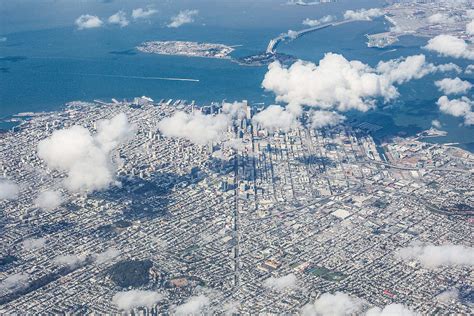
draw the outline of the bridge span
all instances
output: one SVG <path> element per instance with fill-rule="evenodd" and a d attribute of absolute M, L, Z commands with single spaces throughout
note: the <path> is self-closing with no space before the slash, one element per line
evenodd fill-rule
<path fill-rule="evenodd" d="M 283 41 L 287 39 L 295 39 L 300 37 L 308 33 L 312 32 L 333 26 L 337 26 L 356 21 L 354 20 L 343 20 L 345 21 L 336 22 L 332 22 L 312 27 L 298 31 L 291 36 L 287 33 L 280 34 L 278 37 L 271 39 L 267 47 L 266 52 L 268 54 L 275 54 L 277 46 Z"/>

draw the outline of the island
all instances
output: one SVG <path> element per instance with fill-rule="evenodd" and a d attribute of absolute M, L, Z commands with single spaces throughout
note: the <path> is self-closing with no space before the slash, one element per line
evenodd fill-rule
<path fill-rule="evenodd" d="M 148 41 L 135 48 L 141 52 L 165 55 L 187 56 L 192 57 L 200 57 L 224 59 L 228 59 L 230 58 L 229 54 L 234 51 L 234 47 L 227 46 L 222 44 L 206 43 L 202 43 L 187 41 Z"/>

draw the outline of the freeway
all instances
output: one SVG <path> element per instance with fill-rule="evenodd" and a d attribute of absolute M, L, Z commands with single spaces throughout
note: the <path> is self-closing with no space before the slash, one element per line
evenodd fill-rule
<path fill-rule="evenodd" d="M 280 34 L 279 36 L 273 39 L 271 39 L 267 47 L 266 52 L 267 53 L 271 54 L 275 54 L 276 53 L 276 49 L 280 42 L 287 39 L 295 39 L 300 37 L 308 33 L 312 32 L 333 26 L 337 26 L 356 21 L 354 20 L 343 20 L 345 21 L 327 23 L 301 30 L 294 33 L 291 36 L 287 33 Z"/>
<path fill-rule="evenodd" d="M 373 160 L 366 160 L 366 162 L 372 163 L 374 164 L 383 165 L 390 168 L 404 170 L 410 171 L 412 170 L 417 171 L 421 169 L 422 168 L 408 167 L 410 166 L 395 165 L 383 162 L 381 162 Z M 426 170 L 438 171 L 453 172 L 469 173 L 470 174 L 474 172 L 471 170 L 464 169 L 448 168 L 428 167 L 423 168 Z"/>

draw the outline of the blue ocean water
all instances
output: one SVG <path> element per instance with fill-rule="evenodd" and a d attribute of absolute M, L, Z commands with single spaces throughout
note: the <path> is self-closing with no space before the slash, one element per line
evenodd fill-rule
<path fill-rule="evenodd" d="M 227 60 L 154 55 L 140 53 L 133 48 L 146 40 L 187 40 L 238 45 L 234 56 L 252 55 L 263 51 L 271 38 L 290 29 L 297 30 L 305 27 L 300 22 L 306 18 L 318 18 L 328 14 L 340 16 L 346 9 L 369 8 L 382 5 L 382 0 L 341 0 L 336 3 L 314 6 L 287 6 L 286 0 L 236 1 L 187 0 L 167 1 L 98 1 L 88 0 L 73 2 L 64 0 L 52 1 L 24 0 L 0 5 L 0 37 L 6 38 L 0 45 L 0 119 L 21 112 L 54 110 L 62 108 L 68 101 L 135 97 L 145 95 L 157 99 L 166 98 L 196 100 L 200 105 L 215 101 L 246 99 L 253 103 L 273 104 L 274 96 L 260 87 L 267 68 L 242 66 Z M 438 142 L 459 142 L 472 147 L 474 128 L 460 125 L 461 119 L 441 115 L 434 104 L 440 95 L 432 82 L 444 75 L 433 75 L 400 87 L 401 98 L 392 104 L 380 104 L 378 109 L 365 113 L 347 113 L 351 119 L 384 124 L 383 135 L 412 134 L 429 127 L 433 119 L 441 120 L 449 134 Z M 372 22 L 359 22 L 314 32 L 280 46 L 278 51 L 306 60 L 317 62 L 327 52 L 342 53 L 347 59 L 357 59 L 373 65 L 382 60 L 422 53 L 426 54 L 432 63 L 453 61 L 436 57 L 419 48 L 427 41 L 417 38 L 404 38 L 392 49 L 367 49 L 365 34 L 382 31 L 388 27 L 382 20 Z M 133 21 L 126 29 L 107 25 L 102 28 L 78 31 L 72 23 L 81 14 L 97 14 L 103 19 L 121 9 L 127 12 L 139 6 L 150 6 L 159 10 L 155 17 L 141 21 Z M 176 29 L 166 28 L 169 17 L 183 9 L 198 9 L 200 13 L 195 22 Z M 167 77 L 196 79 L 200 82 L 150 80 L 145 77 Z M 458 65 L 466 67 L 467 61 L 455 60 Z M 472 77 L 461 75 L 463 79 L 473 81 Z"/>

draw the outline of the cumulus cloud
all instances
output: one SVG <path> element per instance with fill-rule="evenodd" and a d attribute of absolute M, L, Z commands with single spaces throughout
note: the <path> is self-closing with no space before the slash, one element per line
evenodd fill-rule
<path fill-rule="evenodd" d="M 315 129 L 318 129 L 329 126 L 334 126 L 339 124 L 343 122 L 346 118 L 345 116 L 341 115 L 336 112 L 332 111 L 312 111 L 310 114 L 310 119 L 311 127 Z"/>
<path fill-rule="evenodd" d="M 155 9 L 150 8 L 146 9 L 141 8 L 137 8 L 132 11 L 132 18 L 135 19 L 142 19 L 147 18 L 157 13 L 158 11 Z"/>
<path fill-rule="evenodd" d="M 226 148 L 231 148 L 235 150 L 242 151 L 246 146 L 245 142 L 244 144 L 242 140 L 243 139 L 233 138 L 223 142 L 223 147 Z M 221 153 L 222 155 L 222 152 Z"/>
<path fill-rule="evenodd" d="M 102 27 L 103 23 L 102 21 L 99 17 L 87 14 L 85 14 L 76 19 L 75 22 L 76 25 L 79 30 Z"/>
<path fill-rule="evenodd" d="M 225 316 L 226 315 L 232 315 L 239 314 L 239 310 L 240 304 L 237 302 L 231 302 L 224 304 L 223 308 Z"/>
<path fill-rule="evenodd" d="M 56 265 L 61 266 L 68 266 L 72 268 L 78 267 L 80 265 L 86 260 L 86 256 L 82 255 L 76 255 L 73 254 L 69 255 L 60 255 L 54 258 L 53 261 Z"/>
<path fill-rule="evenodd" d="M 355 314 L 359 312 L 364 308 L 365 302 L 358 298 L 352 297 L 344 293 L 340 292 L 333 293 L 335 294 L 325 293 L 312 304 L 305 305 L 301 311 L 302 316 L 336 316 L 351 315 Z"/>
<path fill-rule="evenodd" d="M 474 35 L 474 20 L 472 21 L 466 25 L 466 33 L 469 35 Z"/>
<path fill-rule="evenodd" d="M 167 25 L 169 28 L 177 28 L 185 24 L 191 23 L 194 22 L 194 17 L 200 12 L 197 10 L 186 10 L 178 12 L 178 15 L 174 16 L 171 18 L 171 22 Z"/>
<path fill-rule="evenodd" d="M 275 93 L 277 101 L 288 103 L 291 110 L 298 109 L 298 105 L 307 105 L 321 108 L 326 110 L 335 109 L 341 111 L 354 110 L 366 111 L 374 107 L 376 98 L 382 98 L 387 101 L 397 98 L 399 94 L 394 84 L 401 84 L 413 79 L 418 79 L 432 72 L 438 71 L 459 70 L 457 66 L 450 64 L 436 66 L 427 62 L 424 55 L 410 56 L 406 58 L 380 62 L 375 69 L 359 61 L 349 61 L 341 55 L 332 53 L 327 53 L 318 65 L 310 62 L 297 61 L 287 69 L 278 62 L 270 64 L 262 84 L 265 89 Z"/>
<path fill-rule="evenodd" d="M 134 308 L 141 307 L 151 307 L 159 302 L 163 299 L 163 295 L 159 293 L 153 291 L 139 290 L 131 290 L 129 291 L 119 292 L 114 295 L 112 299 L 112 303 L 118 307 L 119 309 L 127 311 Z"/>
<path fill-rule="evenodd" d="M 209 298 L 204 295 L 200 295 L 198 296 L 194 296 L 190 298 L 183 304 L 176 307 L 175 314 L 179 316 L 180 315 L 186 316 L 189 315 L 200 315 L 204 308 L 206 308 L 210 303 L 210 302 Z"/>
<path fill-rule="evenodd" d="M 432 120 L 431 124 L 432 126 L 433 127 L 437 129 L 440 129 L 442 126 L 441 122 L 438 120 Z"/>
<path fill-rule="evenodd" d="M 424 48 L 428 50 L 436 52 L 443 56 L 450 57 L 459 58 L 463 58 L 473 60 L 474 58 L 474 50 L 471 43 L 469 43 L 461 39 L 451 35 L 439 35 L 427 41 L 429 42 Z"/>
<path fill-rule="evenodd" d="M 71 189 L 76 190 L 82 187 L 93 188 L 100 188 L 109 184 L 112 180 L 112 174 L 109 169 L 109 165 L 106 156 L 101 149 L 95 142 L 94 138 L 86 128 L 79 126 L 74 126 L 67 129 L 56 131 L 48 138 L 42 141 L 38 145 L 38 156 L 43 159 L 50 168 L 68 172 L 67 186 Z M 84 175 L 87 178 L 83 179 Z"/>
<path fill-rule="evenodd" d="M 274 290 L 280 290 L 278 291 L 294 288 L 296 285 L 297 277 L 292 273 L 285 276 L 279 277 L 280 278 L 271 277 L 265 280 L 263 284 L 266 288 Z"/>
<path fill-rule="evenodd" d="M 120 255 L 120 251 L 114 248 L 110 248 L 105 251 L 101 253 L 96 254 L 95 257 L 95 262 L 99 264 L 101 264 L 109 261 L 119 256 Z"/>
<path fill-rule="evenodd" d="M 30 238 L 31 239 L 27 239 L 22 242 L 22 245 L 25 250 L 31 250 L 43 248 L 46 244 L 46 239 L 44 238 L 40 238 L 36 239 Z"/>
<path fill-rule="evenodd" d="M 243 102 L 237 102 L 229 103 L 226 102 L 222 103 L 222 113 L 229 115 L 232 119 L 236 118 L 241 119 L 245 117 L 246 115 L 245 108 L 246 104 Z"/>
<path fill-rule="evenodd" d="M 451 72 L 449 71 L 460 73 L 462 72 L 462 68 L 457 65 L 453 63 L 446 63 L 448 64 L 444 64 L 438 65 L 435 67 L 437 72 Z"/>
<path fill-rule="evenodd" d="M 112 15 L 108 18 L 108 23 L 111 24 L 115 24 L 120 26 L 121 27 L 125 27 L 129 25 L 129 22 L 124 11 L 118 11 L 118 12 Z"/>
<path fill-rule="evenodd" d="M 459 295 L 459 290 L 454 288 L 455 289 L 451 289 L 444 291 L 436 296 L 436 300 L 443 303 L 450 303 L 458 299 Z"/>
<path fill-rule="evenodd" d="M 383 10 L 382 10 L 378 8 L 374 8 L 370 9 L 362 9 L 354 11 L 355 10 L 347 10 L 344 14 L 344 19 L 349 20 L 361 20 L 370 21 L 374 18 L 382 16 L 384 14 Z"/>
<path fill-rule="evenodd" d="M 468 65 L 465 70 L 464 72 L 467 74 L 473 74 L 474 72 L 474 65 L 470 64 L 472 65 Z"/>
<path fill-rule="evenodd" d="M 206 115 L 197 110 L 192 113 L 181 112 L 177 112 L 172 116 L 161 120 L 158 124 L 158 128 L 162 134 L 168 137 L 172 137 L 183 138 L 188 140 L 195 144 L 204 145 L 212 142 L 216 142 L 224 139 L 227 128 L 232 125 L 234 119 L 243 119 L 246 115 L 246 103 L 242 102 L 236 102 L 230 103 L 224 102 L 222 105 L 222 113 L 215 115 Z"/>
<path fill-rule="evenodd" d="M 366 310 L 368 304 L 366 301 L 356 297 L 351 296 L 341 292 L 337 292 L 333 294 L 327 293 L 322 295 L 312 304 L 307 304 L 302 308 L 301 313 L 304 316 L 344 316 L 355 315 L 378 316 L 412 316 L 419 315 L 402 304 L 391 304 L 382 308 L 378 307 L 373 307 Z"/>
<path fill-rule="evenodd" d="M 314 27 L 319 25 L 329 23 L 335 20 L 335 17 L 331 15 L 327 15 L 319 19 L 311 19 L 307 18 L 304 20 L 303 20 L 302 24 L 310 27 Z"/>
<path fill-rule="evenodd" d="M 218 141 L 223 139 L 225 132 L 231 121 L 228 115 L 223 114 L 211 115 L 205 115 L 198 111 L 193 112 L 195 113 L 176 112 L 172 117 L 165 118 L 158 123 L 158 128 L 162 134 L 168 137 L 172 137 L 183 138 L 188 140 L 195 144 L 204 145 L 209 143 Z"/>
<path fill-rule="evenodd" d="M 288 30 L 287 34 L 286 35 L 291 39 L 296 39 L 298 36 L 298 32 L 293 30 Z"/>
<path fill-rule="evenodd" d="M 469 98 L 463 97 L 459 99 L 455 99 L 449 100 L 447 96 L 443 96 L 438 99 L 437 104 L 442 112 L 456 117 L 463 117 L 465 121 L 465 125 L 474 125 L 474 112 L 472 111 L 472 107 L 474 104 Z"/>
<path fill-rule="evenodd" d="M 472 9 L 468 9 L 470 10 L 466 10 L 466 16 L 470 19 L 474 19 L 474 10 Z"/>
<path fill-rule="evenodd" d="M 42 192 L 38 195 L 34 201 L 35 206 L 42 209 L 47 210 L 51 210 L 55 209 L 61 205 L 63 201 L 62 197 L 60 192 L 48 190 Z"/>
<path fill-rule="evenodd" d="M 444 72 L 447 71 L 457 71 L 458 67 L 453 64 L 445 64 L 437 66 L 426 62 L 426 57 L 423 55 L 415 55 L 407 57 L 404 59 L 397 59 L 386 61 L 381 61 L 377 66 L 377 71 L 391 83 L 401 84 L 414 79 L 419 79 L 431 73 L 438 71 Z"/>
<path fill-rule="evenodd" d="M 370 309 L 366 312 L 366 316 L 398 316 L 396 315 L 403 316 L 414 316 L 419 315 L 405 306 L 401 304 L 389 304 L 382 309 L 378 307 L 374 307 Z"/>
<path fill-rule="evenodd" d="M 127 116 L 123 113 L 121 113 L 116 115 L 112 118 L 108 120 L 101 120 L 97 122 L 97 133 L 94 138 L 105 151 L 109 151 L 115 148 L 122 143 L 128 139 L 134 133 L 134 129 L 128 121 Z"/>
<path fill-rule="evenodd" d="M 18 198 L 19 192 L 19 186 L 15 183 L 12 181 L 5 179 L 0 178 L 0 200 L 13 200 Z"/>
<path fill-rule="evenodd" d="M 291 112 L 289 110 L 277 105 L 271 105 L 264 110 L 260 112 L 253 117 L 253 123 L 271 132 L 281 130 L 286 132 L 297 126 L 298 122 L 296 116 Z"/>
<path fill-rule="evenodd" d="M 14 290 L 19 289 L 26 286 L 28 281 L 29 276 L 27 274 L 21 273 L 17 273 L 9 276 L 2 281 L 0 283 L 0 290 Z"/>
<path fill-rule="evenodd" d="M 463 94 L 470 90 L 472 88 L 472 84 L 470 82 L 461 80 L 461 79 L 457 77 L 453 79 L 449 78 L 445 78 L 441 80 L 435 82 L 435 84 L 441 92 L 445 93 L 446 94 Z"/>
<path fill-rule="evenodd" d="M 435 13 L 427 18 L 428 22 L 432 24 L 452 24 L 456 23 L 457 20 L 453 17 L 443 13 Z"/>
<path fill-rule="evenodd" d="M 41 141 L 38 145 L 38 156 L 45 161 L 50 168 L 66 172 L 69 175 L 65 181 L 66 187 L 72 191 L 80 191 L 85 192 L 103 189 L 107 188 L 115 179 L 115 167 L 112 162 L 110 156 L 110 152 L 121 143 L 125 141 L 132 134 L 133 130 L 129 123 L 125 114 L 121 113 L 109 120 L 105 120 L 97 122 L 97 133 L 93 135 L 85 128 L 81 126 L 74 126 L 70 128 L 56 131 L 48 138 Z"/>
<path fill-rule="evenodd" d="M 397 257 L 404 260 L 417 260 L 423 265 L 429 268 L 434 268 L 440 266 L 474 266 L 474 248 L 458 245 L 447 244 L 439 246 L 429 245 L 414 245 L 399 249 L 396 253 Z"/>

